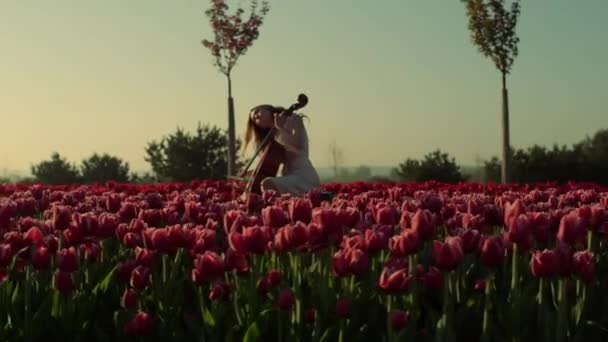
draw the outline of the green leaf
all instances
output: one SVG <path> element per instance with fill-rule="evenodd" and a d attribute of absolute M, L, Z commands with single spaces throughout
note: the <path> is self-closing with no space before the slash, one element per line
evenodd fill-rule
<path fill-rule="evenodd" d="M 48 323 L 48 317 L 51 313 L 53 302 L 53 294 L 48 294 L 45 298 L 34 315 L 32 321 L 32 326 L 34 330 L 32 335 L 35 337 L 39 336 L 40 330 L 41 328 L 43 332 L 47 328 L 45 323 Z"/>
<path fill-rule="evenodd" d="M 261 335 L 256 321 L 254 321 L 249 327 L 246 332 L 243 339 L 243 342 L 250 342 L 257 341 L 260 339 Z"/>
<path fill-rule="evenodd" d="M 57 318 L 58 318 L 61 313 L 61 302 L 59 296 L 60 296 L 59 291 L 55 290 L 54 292 L 53 290 L 53 305 L 51 309 L 51 316 Z"/>
<path fill-rule="evenodd" d="M 112 282 L 113 278 L 117 271 L 117 266 L 115 266 L 104 278 L 104 279 L 97 284 L 94 288 L 92 292 L 95 296 L 96 294 L 108 292 L 107 291 L 109 287 Z"/>
<path fill-rule="evenodd" d="M 11 297 L 11 301 L 14 306 L 16 306 L 18 299 L 19 301 L 20 289 L 20 283 L 17 283 L 14 288 L 13 293 Z"/>
<path fill-rule="evenodd" d="M 206 308 L 205 307 L 203 315 L 204 321 L 206 324 L 212 327 L 215 327 L 216 323 L 213 314 Z"/>
<path fill-rule="evenodd" d="M 332 330 L 332 328 L 327 328 L 322 336 L 320 340 L 320 342 L 325 342 L 330 341 L 331 334 Z"/>

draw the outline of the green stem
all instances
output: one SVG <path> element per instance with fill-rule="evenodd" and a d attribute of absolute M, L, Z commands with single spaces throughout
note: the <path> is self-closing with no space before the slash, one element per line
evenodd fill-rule
<path fill-rule="evenodd" d="M 451 288 L 452 272 L 445 273 L 444 288 L 443 302 L 444 308 L 444 323 L 443 339 L 446 341 L 453 341 L 455 337 L 452 330 L 452 318 L 453 320 L 452 311 L 453 309 L 452 304 L 452 300 L 450 288 Z"/>
<path fill-rule="evenodd" d="M 26 341 L 32 341 L 31 330 L 30 314 L 31 308 L 31 270 L 29 265 L 25 265 L 25 295 L 24 318 L 24 336 Z"/>
<path fill-rule="evenodd" d="M 558 300 L 559 304 L 558 315 L 558 322 L 556 332 L 556 340 L 559 342 L 566 341 L 567 339 L 568 325 L 567 327 L 568 321 L 567 293 L 566 282 L 565 278 L 559 280 Z"/>
<path fill-rule="evenodd" d="M 485 292 L 484 305 L 484 309 L 482 329 L 482 341 L 490 341 L 489 330 L 488 326 L 489 322 L 490 304 L 490 300 L 491 300 L 490 296 L 491 288 L 493 280 L 493 276 L 490 274 L 486 279 L 486 284 L 484 294 Z"/>
<path fill-rule="evenodd" d="M 279 311 L 278 314 L 278 323 L 279 327 L 278 332 L 278 341 L 281 342 L 283 341 L 283 313 Z"/>
<path fill-rule="evenodd" d="M 519 289 L 519 281 L 518 248 L 518 244 L 514 242 L 513 246 L 512 257 L 512 266 L 511 289 L 511 293 L 512 325 L 513 329 L 512 336 L 514 341 L 518 340 L 520 333 L 520 314 L 519 310 L 520 306 Z"/>
<path fill-rule="evenodd" d="M 582 303 L 580 308 L 578 312 L 577 311 L 577 316 L 576 321 L 578 325 L 581 321 L 582 315 L 584 311 L 585 306 L 587 297 L 587 286 L 588 285 L 584 284 L 582 286 Z"/>
<path fill-rule="evenodd" d="M 513 245 L 512 258 L 512 272 L 511 285 L 511 289 L 512 291 L 516 291 L 518 283 L 518 266 L 517 268 L 518 263 L 517 262 L 518 246 L 515 242 Z"/>
<path fill-rule="evenodd" d="M 198 289 L 199 305 L 201 313 L 201 321 L 205 323 L 205 297 L 203 292 L 202 287 L 199 286 Z M 205 335 L 205 324 L 201 324 L 201 336 L 203 341 L 206 340 Z"/>
<path fill-rule="evenodd" d="M 392 302 L 392 295 L 388 294 L 386 298 L 387 302 L 387 317 L 386 324 L 388 337 L 388 341 L 391 342 L 394 340 L 392 328 L 391 323 Z"/>
<path fill-rule="evenodd" d="M 544 308 L 544 278 L 541 277 L 539 280 L 539 289 L 537 295 L 537 301 L 538 305 L 537 310 L 537 326 L 544 328 L 542 339 L 545 342 L 548 338 L 548 324 L 545 324 L 545 316 L 546 314 Z"/>

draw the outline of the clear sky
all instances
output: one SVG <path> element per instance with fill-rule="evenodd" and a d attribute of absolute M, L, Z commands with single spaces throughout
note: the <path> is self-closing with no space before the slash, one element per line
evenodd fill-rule
<path fill-rule="evenodd" d="M 395 165 L 408 157 L 419 158 L 437 147 L 455 157 L 458 163 L 470 165 L 477 159 L 500 155 L 500 75 L 491 62 L 480 55 L 470 41 L 463 4 L 457 0 L 273 0 L 258 39 L 234 69 L 233 84 L 238 134 L 242 132 L 248 109 L 259 103 L 292 104 L 301 91 L 311 99 L 304 111 L 311 119 L 308 125 L 313 163 L 321 167 L 329 164 L 328 147 L 333 139 L 342 148 L 346 165 Z M 204 12 L 210 0 L 22 0 L 0 0 L 0 30 L 2 37 L 0 63 L 0 168 L 28 171 L 31 164 L 48 158 L 56 150 L 75 163 L 95 152 L 106 152 L 126 159 L 134 170 L 147 170 L 143 149 L 148 142 L 174 132 L 178 126 L 193 131 L 198 122 L 227 127 L 227 80 L 214 68 L 210 53 L 199 42 L 213 35 Z M 608 9 L 607 0 L 524 1 L 518 28 L 520 54 L 509 77 L 512 144 L 518 148 L 535 144 L 571 144 L 607 125 L 606 98 L 608 71 L 606 64 L 608 24 L 604 17 Z"/>

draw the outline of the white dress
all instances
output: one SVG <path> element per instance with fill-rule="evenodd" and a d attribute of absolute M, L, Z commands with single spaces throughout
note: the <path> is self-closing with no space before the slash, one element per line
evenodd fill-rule
<path fill-rule="evenodd" d="M 311 190 L 320 186 L 320 180 L 317 172 L 309 158 L 309 144 L 307 132 L 304 126 L 302 117 L 295 114 L 288 117 L 285 124 L 285 130 L 278 130 L 274 138 L 277 142 L 284 146 L 286 151 L 286 160 L 283 166 L 282 173 L 276 177 L 270 177 L 276 187 L 278 192 L 291 194 L 295 196 L 300 196 Z"/>

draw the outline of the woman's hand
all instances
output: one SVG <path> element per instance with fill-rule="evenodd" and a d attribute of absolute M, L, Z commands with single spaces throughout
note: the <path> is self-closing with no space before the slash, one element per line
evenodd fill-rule
<path fill-rule="evenodd" d="M 285 129 L 285 127 L 287 120 L 287 116 L 280 114 L 276 114 L 274 117 L 274 123 L 275 127 L 281 130 Z"/>

